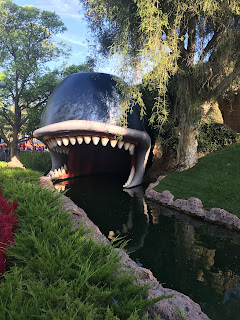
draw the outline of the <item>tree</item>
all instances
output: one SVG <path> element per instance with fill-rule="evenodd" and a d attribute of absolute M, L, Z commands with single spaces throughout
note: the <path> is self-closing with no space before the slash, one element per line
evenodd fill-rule
<path fill-rule="evenodd" d="M 66 66 L 63 70 L 59 72 L 61 80 L 62 80 L 66 77 L 74 73 L 85 72 L 94 72 L 95 62 L 93 58 L 87 57 L 85 63 L 78 65 L 74 65 Z"/>
<path fill-rule="evenodd" d="M 66 53 L 66 49 L 61 42 L 57 43 L 52 39 L 55 34 L 64 32 L 66 28 L 60 19 L 54 12 L 42 11 L 31 6 L 27 6 L 21 7 L 15 4 L 10 0 L 0 0 L 0 69 L 2 72 L 0 75 L 0 81 L 4 81 L 7 85 L 6 89 L 1 89 L 0 94 L 0 134 L 10 149 L 12 158 L 17 152 L 17 147 L 20 140 L 19 134 L 23 125 L 28 121 L 28 116 L 24 116 L 23 112 L 31 108 L 35 108 L 44 104 L 56 83 L 56 75 L 47 69 L 46 63 L 53 60 Z M 11 132 L 11 139 L 8 138 Z"/>
<path fill-rule="evenodd" d="M 193 166 L 197 160 L 197 140 L 199 123 L 201 115 L 201 105 L 208 99 L 212 98 L 216 99 L 223 94 L 230 94 L 237 90 L 240 73 L 239 44 L 240 36 L 239 21 L 239 0 L 117 0 L 79 0 L 84 4 L 85 12 L 90 25 L 100 44 L 100 53 L 113 55 L 118 54 L 121 58 L 121 68 L 125 73 L 128 79 L 133 79 L 133 83 L 140 75 L 142 79 L 142 85 L 157 93 L 150 118 L 150 123 L 159 128 L 167 121 L 170 107 L 174 110 L 175 120 L 179 133 L 179 141 L 177 153 L 178 166 L 180 170 Z M 137 98 L 140 102 L 141 95 Z"/>

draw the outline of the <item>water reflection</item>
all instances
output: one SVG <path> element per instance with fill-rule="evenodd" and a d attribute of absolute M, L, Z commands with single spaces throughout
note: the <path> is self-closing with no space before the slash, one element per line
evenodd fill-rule
<path fill-rule="evenodd" d="M 114 177 L 83 177 L 77 180 L 67 181 L 67 188 L 70 188 L 66 195 L 86 211 L 89 217 L 107 237 L 112 238 L 117 235 L 122 236 L 129 240 L 126 249 L 138 264 L 150 269 L 158 280 L 167 287 L 177 290 L 187 295 L 200 304 L 203 310 L 210 318 L 220 320 L 236 320 L 240 318 L 240 237 L 237 233 L 196 220 L 180 213 L 160 206 L 151 202 L 146 203 L 143 197 L 143 188 L 122 191 L 121 184 L 116 185 Z"/>
<path fill-rule="evenodd" d="M 240 309 L 240 297 L 239 293 L 240 277 L 240 239 L 239 234 L 192 219 L 187 216 L 159 206 L 148 201 L 149 208 L 152 218 L 149 225 L 149 232 L 144 244 L 144 247 L 132 254 L 132 259 L 138 259 L 145 267 L 150 268 L 153 273 L 161 283 L 165 283 L 167 287 L 175 289 L 186 294 L 201 305 L 202 309 L 210 318 L 219 320 L 235 320 L 239 319 Z"/>
<path fill-rule="evenodd" d="M 128 252 L 136 251 L 137 250 L 144 245 L 144 240 L 148 232 L 149 219 L 147 205 L 143 196 L 144 192 L 143 187 L 140 186 L 132 189 L 122 189 L 121 178 L 116 179 L 114 176 L 100 176 L 88 177 L 82 177 L 75 179 L 64 181 L 55 185 L 55 188 L 59 191 L 61 191 L 69 189 L 66 194 L 69 197 L 77 204 L 86 211 L 89 217 L 100 229 L 103 234 L 110 239 L 118 237 L 127 241 L 127 248 Z M 119 185 L 116 185 L 115 180 L 120 180 Z"/>

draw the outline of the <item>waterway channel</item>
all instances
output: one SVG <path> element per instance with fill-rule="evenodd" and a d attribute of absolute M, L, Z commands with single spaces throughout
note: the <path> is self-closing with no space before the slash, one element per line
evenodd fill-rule
<path fill-rule="evenodd" d="M 202 310 L 213 320 L 240 320 L 240 234 L 207 223 L 190 217 L 152 202 L 146 202 L 143 196 L 144 190 L 140 187 L 123 192 L 122 186 L 123 182 L 120 177 L 94 176 L 96 177 L 81 177 L 64 183 L 68 189 L 66 195 L 72 199 L 77 205 L 85 210 L 89 217 L 100 229 L 107 238 L 122 237 L 127 241 L 126 249 L 132 259 L 142 266 L 151 270 L 154 275 L 163 286 L 174 289 L 187 295 L 201 306 Z"/>

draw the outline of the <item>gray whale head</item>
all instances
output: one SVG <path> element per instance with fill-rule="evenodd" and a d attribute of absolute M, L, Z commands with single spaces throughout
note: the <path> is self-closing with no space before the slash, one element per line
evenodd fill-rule
<path fill-rule="evenodd" d="M 126 188 L 133 187 L 142 183 L 143 176 L 150 149 L 151 141 L 149 136 L 145 131 L 144 123 L 140 118 L 140 114 L 138 106 L 134 106 L 127 116 L 127 128 L 119 125 L 119 120 L 123 113 L 122 102 L 123 101 L 121 92 L 119 88 L 119 81 L 123 84 L 121 80 L 116 80 L 116 77 L 108 74 L 98 73 L 77 73 L 71 75 L 66 78 L 58 85 L 50 96 L 41 118 L 40 128 L 34 131 L 34 136 L 44 142 L 47 146 L 51 154 L 52 164 L 52 168 L 48 175 L 52 180 L 61 179 L 87 174 L 112 173 L 119 173 L 123 175 L 129 176 L 124 186 Z"/>

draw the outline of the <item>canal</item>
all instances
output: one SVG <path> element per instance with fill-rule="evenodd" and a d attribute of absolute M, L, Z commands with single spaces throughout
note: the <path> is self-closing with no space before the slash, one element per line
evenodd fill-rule
<path fill-rule="evenodd" d="M 176 211 L 169 209 L 152 202 L 146 202 L 143 196 L 144 190 L 140 187 L 125 191 L 121 190 L 123 182 L 120 177 L 94 176 L 96 177 L 83 177 L 65 182 L 55 186 L 59 189 L 68 188 L 66 195 L 72 199 L 77 205 L 85 210 L 89 217 L 100 229 L 104 235 L 110 239 L 117 237 L 128 241 L 125 248 L 130 257 L 140 265 L 151 270 L 154 275 L 163 286 L 176 290 L 185 294 L 200 305 L 203 311 L 213 320 L 240 320 L 240 234 L 189 217 Z"/>

